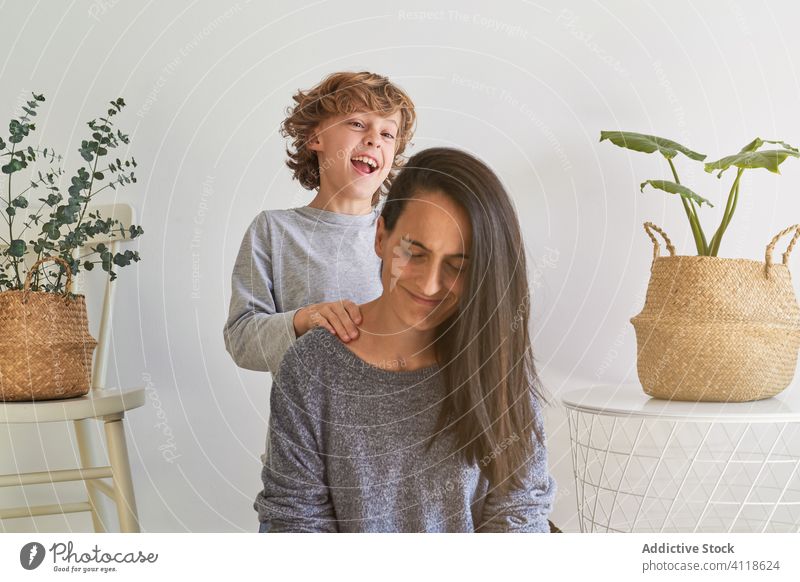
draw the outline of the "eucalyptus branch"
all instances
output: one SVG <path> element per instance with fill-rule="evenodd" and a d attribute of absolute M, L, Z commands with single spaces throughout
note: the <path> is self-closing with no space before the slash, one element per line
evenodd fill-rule
<path fill-rule="evenodd" d="M 19 238 L 21 238 L 24 233 L 30 226 L 34 221 L 34 216 L 38 217 L 38 213 L 43 209 L 46 204 L 46 201 L 41 204 L 39 208 L 36 212 L 36 215 L 29 215 L 29 221 L 24 224 L 24 228 L 20 231 Z"/>
<path fill-rule="evenodd" d="M 100 159 L 100 155 L 96 154 L 94 166 L 92 169 L 91 176 L 90 184 L 87 193 L 85 197 L 86 199 L 77 224 L 74 230 L 78 230 L 81 226 L 86 209 L 92 196 L 92 190 L 97 170 L 97 165 Z"/>
<path fill-rule="evenodd" d="M 35 127 L 28 117 L 36 115 L 33 111 L 45 97 L 34 93 L 34 101 L 28 101 L 24 116 L 12 120 L 9 127 L 11 135 L 8 145 L 0 136 L 0 156 L 9 161 L 1 167 L 3 172 L 9 175 L 7 203 L 5 213 L 10 239 L 0 238 L 9 248 L 0 257 L 0 290 L 21 288 L 22 282 L 20 264 L 31 249 L 38 260 L 48 256 L 60 256 L 68 263 L 71 274 L 78 274 L 82 267 L 90 271 L 97 262 L 109 275 L 111 281 L 115 280 L 114 266 L 123 267 L 140 260 L 138 252 L 128 250 L 114 254 L 102 242 L 93 247 L 91 252 L 74 252 L 79 248 L 83 251 L 88 241 L 96 237 L 113 238 L 117 236 L 135 238 L 145 232 L 139 225 L 122 225 L 119 220 L 101 217 L 100 211 L 93 211 L 88 206 L 103 190 L 137 182 L 133 170 L 136 166 L 135 159 L 111 161 L 104 157 L 121 143 L 129 143 L 129 137 L 114 127 L 110 120 L 126 105 L 121 98 L 111 101 L 106 115 L 87 122 L 92 134 L 82 141 L 78 150 L 89 165 L 81 167 L 71 179 L 67 199 L 62 195 L 60 184 L 52 179 L 63 174 L 62 169 L 52 167 L 43 175 L 41 171 L 23 190 L 14 196 L 12 174 L 27 168 L 38 156 L 51 162 L 63 159 L 48 147 L 41 150 L 23 146 L 22 141 Z M 56 275 L 51 266 L 44 266 L 32 274 L 34 287 L 38 289 L 40 284 L 46 292 L 62 293 L 63 268 Z M 36 210 L 28 212 L 27 219 L 23 218 L 21 231 L 15 238 L 13 217 L 21 210 L 29 207 L 29 191 L 44 185 L 47 193 Z M 40 225 L 41 232 L 26 242 L 23 238 L 33 225 Z M 49 206 L 51 211 L 45 215 L 44 206 Z M 88 260 L 99 254 L 99 261 Z M 100 185 L 104 179 L 110 180 L 107 184 Z M 7 267 L 14 265 L 14 272 Z"/>
<path fill-rule="evenodd" d="M 75 231 L 79 230 L 83 221 L 83 217 L 91 197 L 91 192 L 95 178 L 97 165 L 100 158 L 100 154 L 95 154 L 94 165 L 92 169 L 90 182 L 86 199 L 76 226 Z M 60 287 L 63 274 L 63 270 L 59 272 L 57 284 Z M 68 224 L 68 229 L 71 234 L 75 233 Z M 67 248 L 63 251 L 71 251 L 71 249 Z"/>
<path fill-rule="evenodd" d="M 94 198 L 95 196 L 104 190 L 112 186 L 110 185 L 112 184 L 108 184 L 100 188 L 93 193 L 91 194 L 90 198 Z"/>
<path fill-rule="evenodd" d="M 79 257 L 79 260 L 82 261 L 87 257 L 88 257 L 94 254 L 97 254 L 101 251 L 93 250 Z"/>
<path fill-rule="evenodd" d="M 19 272 L 18 258 L 13 256 L 12 257 L 12 263 L 13 265 L 18 288 L 22 288 L 22 283 Z M 11 187 L 13 172 L 10 172 L 8 176 L 8 207 L 12 207 L 12 191 Z M 13 223 L 14 215 L 12 214 L 8 217 L 7 221 L 9 229 L 9 241 L 14 241 L 13 230 Z M 16 143 L 14 143 L 11 149 L 11 159 L 13 160 L 15 149 L 16 151 Z"/>
<path fill-rule="evenodd" d="M 24 194 L 28 191 L 39 186 L 35 185 L 36 181 L 37 182 L 45 186 L 46 186 L 46 182 L 44 178 L 40 175 L 38 180 L 32 182 L 32 184 L 19 193 L 17 196 L 20 196 Z M 56 173 L 61 174 L 58 171 L 54 173 L 47 173 L 48 176 Z"/>

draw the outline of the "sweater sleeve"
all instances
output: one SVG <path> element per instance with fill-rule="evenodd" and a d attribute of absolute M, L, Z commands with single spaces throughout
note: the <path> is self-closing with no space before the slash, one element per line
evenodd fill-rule
<path fill-rule="evenodd" d="M 223 332 L 226 349 L 238 367 L 250 370 L 271 372 L 274 377 L 283 356 L 296 339 L 293 322 L 297 309 L 278 314 L 273 293 L 273 275 L 270 242 L 266 212 L 261 212 L 252 222 L 244 235 L 232 273 L 232 291 L 228 316 Z"/>
<path fill-rule="evenodd" d="M 499 494 L 490 488 L 483 507 L 481 523 L 477 531 L 488 533 L 507 532 L 519 533 L 528 532 L 550 533 L 548 518 L 551 512 L 557 484 L 549 472 L 547 461 L 546 438 L 540 443 L 536 440 L 536 436 L 532 433 L 534 452 L 524 467 L 520 468 L 523 481 L 523 487 Z M 534 398 L 534 421 L 544 436 L 544 426 L 542 414 L 538 399 Z"/>
<path fill-rule="evenodd" d="M 268 532 L 334 532 L 338 530 L 334 509 L 326 481 L 325 464 L 318 443 L 322 409 L 311 390 L 310 376 L 296 350 L 291 348 L 282 362 L 270 396 L 270 413 L 265 462 L 262 470 L 263 490 L 259 495 L 255 505 L 262 523 L 268 523 Z"/>

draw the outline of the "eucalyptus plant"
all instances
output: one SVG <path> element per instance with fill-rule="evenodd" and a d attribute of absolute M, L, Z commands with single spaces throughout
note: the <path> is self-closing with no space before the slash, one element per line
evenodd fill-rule
<path fill-rule="evenodd" d="M 710 241 L 707 240 L 698 216 L 697 210 L 704 204 L 713 207 L 711 203 L 681 183 L 673 160 L 679 153 L 692 160 L 702 162 L 707 157 L 671 140 L 655 136 L 631 132 L 615 131 L 601 131 L 600 141 L 607 140 L 620 147 L 644 153 L 660 153 L 667 160 L 674 180 L 647 180 L 640 185 L 640 191 L 644 191 L 645 186 L 679 196 L 690 224 L 698 254 L 702 256 L 717 256 L 722 238 L 728 227 L 737 205 L 742 174 L 746 169 L 763 168 L 779 175 L 779 165 L 789 157 L 800 157 L 800 150 L 782 141 L 755 139 L 746 145 L 737 153 L 704 164 L 705 171 L 710 173 L 716 171 L 718 179 L 730 167 L 737 168 L 721 221 Z M 759 150 L 765 143 L 781 146 L 776 149 Z"/>
<path fill-rule="evenodd" d="M 82 141 L 79 152 L 88 165 L 80 167 L 71 178 L 64 197 L 61 183 L 64 172 L 60 166 L 62 157 L 49 148 L 24 147 L 22 143 L 36 127 L 32 120 L 45 96 L 32 93 L 33 99 L 22 106 L 23 114 L 10 121 L 8 143 L 0 136 L 0 168 L 7 179 L 7 193 L 3 215 L 6 225 L 0 227 L 0 290 L 21 290 L 25 276 L 23 257 L 32 250 L 37 259 L 55 254 L 67 262 L 73 275 L 78 274 L 82 268 L 90 272 L 97 263 L 115 280 L 114 266 L 123 267 L 140 260 L 138 252 L 129 250 L 113 254 L 105 244 L 87 245 L 89 239 L 98 234 L 132 239 L 143 234 L 143 229 L 136 225 L 123 226 L 118 219 L 101 217 L 99 211 L 87 212 L 88 204 L 103 190 L 126 186 L 137 181 L 133 170 L 137 165 L 135 158 L 110 160 L 110 150 L 129 143 L 129 137 L 118 130 L 114 131 L 111 119 L 126 105 L 121 97 L 113 101 L 105 116 L 88 122 L 91 135 Z M 43 264 L 43 268 L 32 274 L 31 290 L 59 293 L 63 292 L 62 278 L 64 274 L 57 264 Z M 27 221 L 17 214 L 31 205 L 36 190 L 40 192 L 38 209 L 28 212 Z M 81 247 L 89 247 L 82 256 L 74 257 L 74 251 Z M 51 275 L 47 267 L 58 269 L 58 275 Z M 22 174 L 27 169 L 29 180 L 23 180 Z M 40 272 L 44 275 L 40 284 Z"/>

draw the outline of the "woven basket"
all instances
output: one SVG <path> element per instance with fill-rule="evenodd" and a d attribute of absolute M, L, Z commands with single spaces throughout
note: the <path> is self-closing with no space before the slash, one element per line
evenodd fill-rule
<path fill-rule="evenodd" d="M 89 392 L 93 351 L 98 342 L 89 334 L 85 298 L 81 295 L 70 297 L 72 282 L 71 271 L 66 261 L 56 256 L 47 256 L 37 261 L 27 273 L 22 290 L 0 292 L 0 401 L 32 401 L 69 398 L 83 395 Z M 63 266 L 67 276 L 64 295 L 48 292 L 34 292 L 29 289 L 31 276 L 38 266 L 48 260 L 55 260 Z"/>
<path fill-rule="evenodd" d="M 777 234 L 766 247 L 765 261 L 698 256 L 676 256 L 674 247 L 663 230 L 649 222 L 643 225 L 654 246 L 651 276 L 643 310 L 630 320 L 635 329 L 638 349 L 637 369 L 640 382 L 646 394 L 661 399 L 692 401 L 738 402 L 763 399 L 776 395 L 789 385 L 795 372 L 800 341 L 800 313 L 788 267 L 788 258 L 800 234 L 800 225 L 794 225 Z M 772 253 L 779 238 L 794 230 L 794 234 L 780 264 L 772 263 Z M 660 257 L 660 246 L 652 231 L 658 232 L 665 240 L 670 256 Z"/>

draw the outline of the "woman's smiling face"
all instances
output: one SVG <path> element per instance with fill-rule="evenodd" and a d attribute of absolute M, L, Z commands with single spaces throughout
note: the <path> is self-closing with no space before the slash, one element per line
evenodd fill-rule
<path fill-rule="evenodd" d="M 379 219 L 376 235 L 376 252 L 383 261 L 382 280 L 385 297 L 398 318 L 408 326 L 421 331 L 434 329 L 457 311 L 468 267 L 472 233 L 469 217 L 465 209 L 441 192 L 420 192 L 409 199 L 392 232 L 386 230 L 383 217 Z"/>

